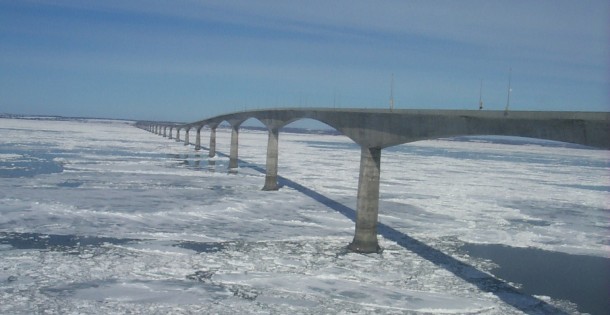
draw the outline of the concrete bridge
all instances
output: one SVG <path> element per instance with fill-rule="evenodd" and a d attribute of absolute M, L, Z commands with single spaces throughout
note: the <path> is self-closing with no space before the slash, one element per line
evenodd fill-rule
<path fill-rule="evenodd" d="M 517 136 L 552 140 L 584 145 L 604 149 L 610 149 L 610 112 L 604 112 L 480 111 L 452 110 L 389 110 L 308 108 L 310 109 L 279 109 L 246 111 L 222 115 L 186 124 L 173 124 L 150 122 L 139 122 L 136 126 L 171 139 L 174 133 L 177 141 L 181 141 L 181 134 L 183 130 L 185 146 L 190 143 L 190 130 L 196 130 L 195 150 L 201 150 L 201 131 L 204 126 L 210 127 L 209 157 L 215 156 L 216 146 L 216 129 L 222 122 L 226 122 L 232 127 L 229 170 L 237 169 L 239 128 L 243 122 L 251 118 L 257 119 L 267 127 L 268 135 L 265 184 L 262 190 L 278 190 L 277 178 L 279 130 L 284 126 L 300 119 L 312 119 L 325 123 L 350 138 L 361 147 L 360 173 L 358 186 L 355 236 L 348 248 L 358 252 L 375 252 L 379 250 L 377 235 L 381 150 L 387 147 L 420 140 L 469 135 L 500 135 Z"/>

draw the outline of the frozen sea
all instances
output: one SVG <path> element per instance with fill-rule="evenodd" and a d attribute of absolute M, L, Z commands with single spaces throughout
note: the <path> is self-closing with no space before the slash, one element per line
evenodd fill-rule
<path fill-rule="evenodd" d="M 134 127 L 128 122 L 100 120 L 46 120 L 0 119 L 0 314 L 472 314 L 609 314 L 610 270 L 610 160 L 609 151 L 510 138 L 479 137 L 422 141 L 385 149 L 381 160 L 380 243 L 384 250 L 378 254 L 356 254 L 345 250 L 354 233 L 354 214 L 359 165 L 359 148 L 344 136 L 280 133 L 279 171 L 282 188 L 274 192 L 263 191 L 267 133 L 242 129 L 240 133 L 240 166 L 237 174 L 227 174 L 228 157 L 221 154 L 210 160 L 207 153 Z M 218 153 L 229 152 L 230 130 L 218 128 Z M 202 144 L 208 143 L 209 130 L 203 129 Z"/>

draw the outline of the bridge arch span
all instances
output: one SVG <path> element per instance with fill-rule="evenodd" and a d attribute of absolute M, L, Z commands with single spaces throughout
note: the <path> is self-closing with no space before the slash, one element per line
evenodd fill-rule
<path fill-rule="evenodd" d="M 606 149 L 610 149 L 610 112 L 553 112 L 436 110 L 393 110 L 308 108 L 310 109 L 287 109 L 259 110 L 221 115 L 189 124 L 189 126 L 202 125 L 210 125 L 213 135 L 219 123 L 226 121 L 231 124 L 235 138 L 235 146 L 232 135 L 231 158 L 235 154 L 235 168 L 237 161 L 237 138 L 239 126 L 248 118 L 255 118 L 262 122 L 269 130 L 269 138 L 267 148 L 267 172 L 264 190 L 277 190 L 277 158 L 279 129 L 292 122 L 306 118 L 319 121 L 330 126 L 351 139 L 361 147 L 360 170 L 358 183 L 356 224 L 354 240 L 349 246 L 352 250 L 362 252 L 374 252 L 379 249 L 377 237 L 380 165 L 381 149 L 401 144 L 421 140 L 470 135 L 494 135 L 526 137 L 572 143 Z M 185 126 L 176 126 L 178 140 L 180 129 Z"/>
<path fill-rule="evenodd" d="M 408 110 L 389 110 L 343 109 L 338 110 L 326 109 L 281 109 L 276 110 L 260 110 L 227 114 L 200 121 L 194 124 L 219 123 L 226 120 L 233 126 L 250 118 L 258 118 L 268 129 L 282 127 L 295 121 L 306 118 L 316 120 L 328 125 L 345 135 L 361 146 L 382 148 L 420 140 L 467 135 L 504 135 L 528 137 L 582 144 L 597 147 L 610 148 L 608 136 L 603 137 L 599 134 L 609 133 L 607 123 L 610 118 L 610 113 L 558 112 L 511 112 L 507 115 L 502 111 Z"/>

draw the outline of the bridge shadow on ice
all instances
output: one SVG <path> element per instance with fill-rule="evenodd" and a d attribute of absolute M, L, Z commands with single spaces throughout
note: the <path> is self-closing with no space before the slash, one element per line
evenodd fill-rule
<path fill-rule="evenodd" d="M 378 222 L 378 233 L 387 239 L 395 242 L 402 247 L 414 253 L 451 273 L 467 282 L 471 283 L 484 292 L 492 293 L 504 302 L 527 314 L 567 314 L 567 313 L 548 303 L 518 289 L 499 279 L 495 278 L 489 274 L 480 270 L 414 238 L 383 223 Z M 340 213 L 356 223 L 356 210 L 289 179 L 278 175 L 278 183 L 280 187 L 290 187 Z M 238 158 L 238 166 L 245 168 L 250 168 L 265 175 L 266 170 L 262 167 Z M 227 154 L 217 151 L 217 155 L 228 158 Z M 202 150 L 209 150 L 207 147 L 201 146 Z"/>
<path fill-rule="evenodd" d="M 507 283 L 488 274 L 441 251 L 418 240 L 383 223 L 378 222 L 378 233 L 387 239 L 395 242 L 402 247 L 414 253 L 440 267 L 450 272 L 461 279 L 474 285 L 484 292 L 492 293 L 504 302 L 527 314 L 552 314 L 567 315 L 567 313 L 548 303 L 531 295 L 522 292 Z M 278 184 L 282 187 L 289 187 L 294 189 L 330 208 L 342 214 L 356 223 L 356 211 L 332 199 L 278 174 Z M 238 164 L 265 174 L 266 170 L 262 167 L 240 159 Z M 228 158 L 228 155 L 218 152 L 217 154 Z"/>
<path fill-rule="evenodd" d="M 514 307 L 527 314 L 539 314 L 540 310 L 547 314 L 568 314 L 563 311 L 533 296 L 521 292 L 517 289 L 503 281 L 493 277 L 486 273 L 445 253 L 391 227 L 379 221 L 378 226 L 378 233 L 387 239 L 395 242 L 399 245 L 442 268 L 452 273 L 456 276 L 478 287 L 480 290 L 494 294 L 504 302 Z M 302 185 L 278 175 L 280 185 L 292 188 L 314 199 L 328 207 L 339 212 L 354 222 L 356 222 L 356 211 L 338 202 Z M 248 166 L 254 169 L 261 170 L 259 166 Z"/>

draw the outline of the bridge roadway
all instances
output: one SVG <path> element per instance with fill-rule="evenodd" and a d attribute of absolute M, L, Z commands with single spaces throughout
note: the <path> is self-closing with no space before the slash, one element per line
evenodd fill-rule
<path fill-rule="evenodd" d="M 469 135 L 500 135 L 517 136 L 552 140 L 584 145 L 604 149 L 610 149 L 610 112 L 496 111 L 442 110 L 389 110 L 357 109 L 295 108 L 245 111 L 222 115 L 186 124 L 173 124 L 154 122 L 138 122 L 136 126 L 171 139 L 175 130 L 176 141 L 181 141 L 180 132 L 184 129 L 184 143 L 188 146 L 190 129 L 196 130 L 195 150 L 201 150 L 201 131 L 204 126 L 210 127 L 209 157 L 216 156 L 216 129 L 222 122 L 226 122 L 232 127 L 229 170 L 237 169 L 239 128 L 243 122 L 251 118 L 257 119 L 267 127 L 268 135 L 265 184 L 262 190 L 277 190 L 278 149 L 279 131 L 283 126 L 301 119 L 313 119 L 324 123 L 334 128 L 351 139 L 361 147 L 360 171 L 357 198 L 357 214 L 354 240 L 348 247 L 354 251 L 367 253 L 379 251 L 377 236 L 381 150 L 387 147 L 420 140 Z"/>

